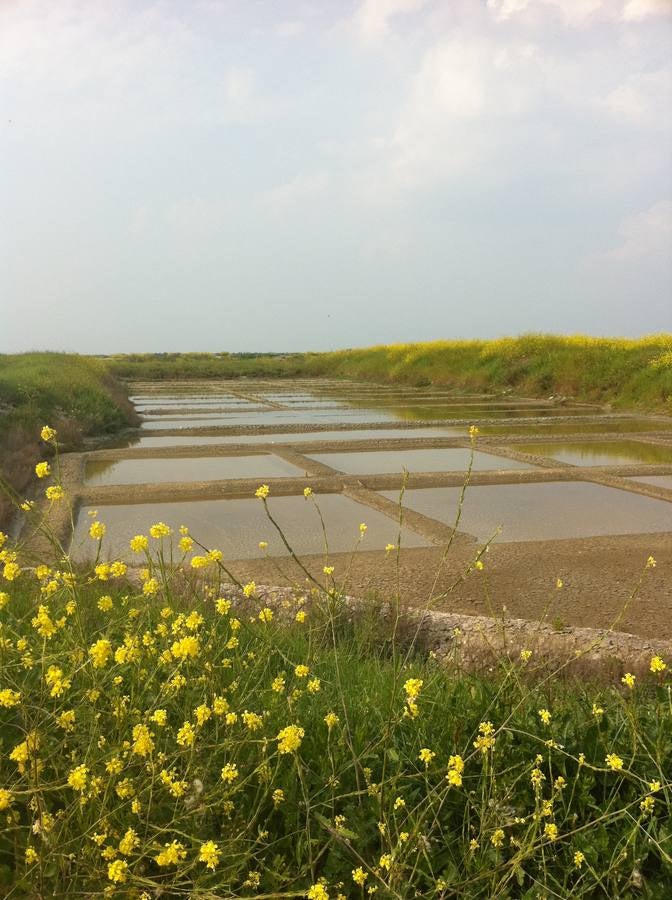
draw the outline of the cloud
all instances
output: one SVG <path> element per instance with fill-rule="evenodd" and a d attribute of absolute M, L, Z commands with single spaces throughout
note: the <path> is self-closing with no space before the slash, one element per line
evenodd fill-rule
<path fill-rule="evenodd" d="M 293 178 L 265 192 L 262 196 L 262 203 L 272 214 L 281 215 L 286 213 L 307 201 L 312 200 L 324 193 L 328 186 L 330 180 L 325 173 L 311 173 Z"/>
<path fill-rule="evenodd" d="M 643 124 L 645 120 L 654 121 L 659 118 L 661 109 L 672 109 L 672 65 L 656 71 L 632 74 L 605 97 L 604 104 L 611 114 L 637 124 Z"/>
<path fill-rule="evenodd" d="M 480 170 L 487 178 L 501 136 L 508 147 L 515 133 L 516 123 L 533 105 L 544 76 L 537 49 L 530 43 L 502 42 L 489 37 L 460 33 L 445 37 L 426 50 L 410 83 L 396 123 L 389 137 L 378 143 L 378 156 L 369 179 L 372 195 L 389 199 L 403 192 Z"/>
<path fill-rule="evenodd" d="M 488 0 L 487 4 L 496 22 L 504 22 L 518 18 L 533 22 L 550 15 L 572 28 L 582 28 L 588 26 L 597 18 L 612 21 L 638 22 L 650 17 L 671 14 L 672 8 L 668 0 L 626 0 L 625 4 L 620 0 Z"/>
<path fill-rule="evenodd" d="M 629 21 L 636 22 L 641 21 L 651 16 L 668 16 L 672 15 L 672 6 L 668 0 L 628 0 L 623 8 L 622 17 L 624 21 Z"/>
<path fill-rule="evenodd" d="M 306 29 L 306 23 L 300 20 L 289 20 L 279 23 L 276 27 L 275 32 L 278 37 L 285 38 L 292 38 L 300 35 L 304 33 Z"/>
<path fill-rule="evenodd" d="M 359 38 L 366 42 L 378 41 L 390 34 L 389 20 L 398 15 L 407 14 L 419 11 L 428 4 L 429 0 L 362 0 L 352 19 L 352 25 Z"/>
<path fill-rule="evenodd" d="M 236 108 L 247 107 L 252 100 L 254 91 L 254 74 L 251 69 L 239 68 L 232 68 L 226 74 L 224 80 L 224 93 L 227 103 Z"/>
<path fill-rule="evenodd" d="M 625 218 L 619 226 L 619 244 L 601 255 L 601 260 L 615 262 L 643 262 L 657 259 L 670 261 L 672 257 L 672 201 L 661 200 L 646 210 Z"/>

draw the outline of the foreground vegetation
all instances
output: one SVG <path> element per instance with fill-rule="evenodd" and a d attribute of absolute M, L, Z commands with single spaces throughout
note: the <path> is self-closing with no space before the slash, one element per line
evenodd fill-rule
<path fill-rule="evenodd" d="M 1 676 L 0 693 L 0 875 L 8 896 L 232 897 L 407 898 L 668 897 L 672 876 L 672 715 L 668 661 L 654 656 L 644 675 L 626 672 L 610 687 L 567 682 L 538 668 L 530 652 L 483 677 L 459 673 L 459 649 L 451 667 L 394 640 L 402 615 L 395 605 L 389 632 L 382 636 L 379 616 L 352 615 L 327 560 L 323 584 L 313 583 L 308 595 L 266 606 L 252 582 L 233 592 L 221 551 L 199 547 L 178 523 L 156 523 L 132 541 L 129 550 L 142 568 L 136 581 L 122 560 L 105 561 L 105 523 L 91 518 L 92 566 L 76 571 L 44 520 L 55 558 L 38 561 L 0 537 Z M 69 502 L 58 483 L 46 487 L 51 508 Z M 272 516 L 272 501 L 263 485 L 256 494 Z M 389 547 L 380 564 L 394 565 L 397 548 Z M 319 514 L 308 490 L 306 514 Z"/>
<path fill-rule="evenodd" d="M 49 421 L 57 425 L 62 441 L 73 446 L 84 436 L 112 433 L 126 425 L 136 423 L 138 419 L 123 387 L 102 363 L 93 358 L 59 353 L 27 353 L 15 355 L 0 355 L 0 478 L 7 482 L 16 492 L 23 493 L 32 479 L 34 465 L 39 460 L 41 451 L 36 435 L 42 422 Z M 0 492 L 0 523 L 11 509 L 6 497 Z"/>
<path fill-rule="evenodd" d="M 672 335 L 659 335 L 633 340 L 579 336 L 529 335 L 485 341 L 437 341 L 428 343 L 388 345 L 334 352 L 278 355 L 230 354 L 150 354 L 111 358 L 108 363 L 112 372 L 126 378 L 170 379 L 174 378 L 289 377 L 310 376 L 353 379 L 421 386 L 442 385 L 455 390 L 496 392 L 511 390 L 523 395 L 544 397 L 550 394 L 570 396 L 578 400 L 610 403 L 617 407 L 672 411 Z"/>

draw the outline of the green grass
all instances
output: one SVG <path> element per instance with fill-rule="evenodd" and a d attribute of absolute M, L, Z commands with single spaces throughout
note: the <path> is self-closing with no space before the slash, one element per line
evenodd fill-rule
<path fill-rule="evenodd" d="M 536 334 L 485 341 L 438 341 L 429 343 L 388 345 L 332 352 L 277 355 L 253 354 L 154 354 L 112 358 L 107 361 L 111 371 L 124 378 L 169 379 L 257 377 L 323 377 L 363 380 L 387 384 L 438 385 L 461 391 L 512 391 L 526 396 L 545 397 L 551 394 L 570 396 L 578 400 L 609 403 L 618 408 L 635 408 L 672 412 L 672 335 L 662 334 L 639 339 L 572 337 Z"/>
<path fill-rule="evenodd" d="M 124 387 L 101 362 L 91 357 L 54 353 L 26 353 L 15 355 L 0 355 L 0 475 L 15 491 L 23 492 L 30 483 L 34 465 L 45 451 L 37 439 L 41 425 L 49 424 L 58 428 L 61 441 L 66 445 L 76 446 L 83 436 L 113 433 L 123 427 L 138 421 Z M 0 494 L 0 522 L 10 509 Z"/>
<path fill-rule="evenodd" d="M 494 391 L 510 390 L 529 396 L 567 395 L 583 401 L 609 402 L 618 407 L 639 407 L 672 411 L 672 335 L 657 335 L 641 339 L 595 338 L 584 336 L 567 337 L 531 334 L 518 337 L 486 341 L 439 341 L 421 344 L 401 344 L 340 351 L 317 355 L 307 361 L 307 370 L 313 373 L 390 383 L 445 385 L 452 388 Z"/>
<path fill-rule="evenodd" d="M 224 353 L 157 353 L 108 356 L 105 361 L 110 371 L 118 377 L 134 380 L 214 379 L 219 378 L 226 379 L 244 377 L 274 378 L 301 376 L 304 364 L 304 354 Z"/>

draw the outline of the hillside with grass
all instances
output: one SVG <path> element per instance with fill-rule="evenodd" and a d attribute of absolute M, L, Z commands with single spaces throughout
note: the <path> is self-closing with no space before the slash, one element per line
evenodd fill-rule
<path fill-rule="evenodd" d="M 92 357 L 46 352 L 0 356 L 0 476 L 14 491 L 22 493 L 31 482 L 34 466 L 44 451 L 40 449 L 38 438 L 40 426 L 47 422 L 56 426 L 65 447 L 75 447 L 85 436 L 114 433 L 125 426 L 138 423 L 138 418 L 123 386 L 104 364 Z M 0 491 L 0 523 L 10 510 L 12 506 L 5 494 Z"/>
<path fill-rule="evenodd" d="M 532 334 L 489 341 L 439 341 L 427 343 L 386 345 L 314 355 L 306 358 L 306 369 L 313 374 L 424 386 L 431 384 L 476 391 L 511 391 L 532 397 L 565 396 L 579 400 L 608 403 L 620 408 L 648 408 L 672 411 L 672 335 L 657 335 L 634 340 L 616 338 L 570 337 Z"/>
<path fill-rule="evenodd" d="M 424 343 L 387 345 L 320 353 L 260 354 L 142 354 L 112 357 L 106 361 L 110 371 L 121 378 L 158 380 L 210 378 L 267 377 L 326 377 L 411 385 L 420 387 L 433 385 L 461 391 L 511 392 L 531 397 L 564 396 L 577 400 L 610 404 L 619 409 L 635 408 L 672 413 L 672 334 L 662 334 L 636 339 L 528 334 L 495 340 L 439 341 Z"/>

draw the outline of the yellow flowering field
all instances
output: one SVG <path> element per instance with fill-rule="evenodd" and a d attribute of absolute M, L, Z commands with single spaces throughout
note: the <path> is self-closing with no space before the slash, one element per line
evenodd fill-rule
<path fill-rule="evenodd" d="M 90 524 L 92 565 L 76 568 L 52 534 L 52 557 L 38 560 L 0 534 L 0 887 L 6 896 L 228 897 L 405 898 L 669 897 L 672 880 L 672 828 L 670 821 L 672 738 L 671 661 L 654 655 L 645 676 L 625 671 L 610 685 L 572 682 L 537 668 L 531 651 L 485 675 L 456 674 L 436 659 L 392 640 L 375 640 L 371 617 L 352 615 L 328 565 L 323 583 L 274 605 L 266 602 L 254 584 L 234 584 L 220 550 L 203 547 L 177 523 L 154 522 L 128 548 L 138 567 L 105 557 L 106 523 L 96 518 Z M 52 466 L 37 473 L 50 480 L 48 505 L 68 503 Z M 263 486 L 256 494 L 272 515 L 272 500 Z M 41 437 L 55 446 L 56 433 L 45 427 Z M 50 535 L 47 516 L 34 523 Z M 172 563 L 169 547 L 180 549 Z"/>

